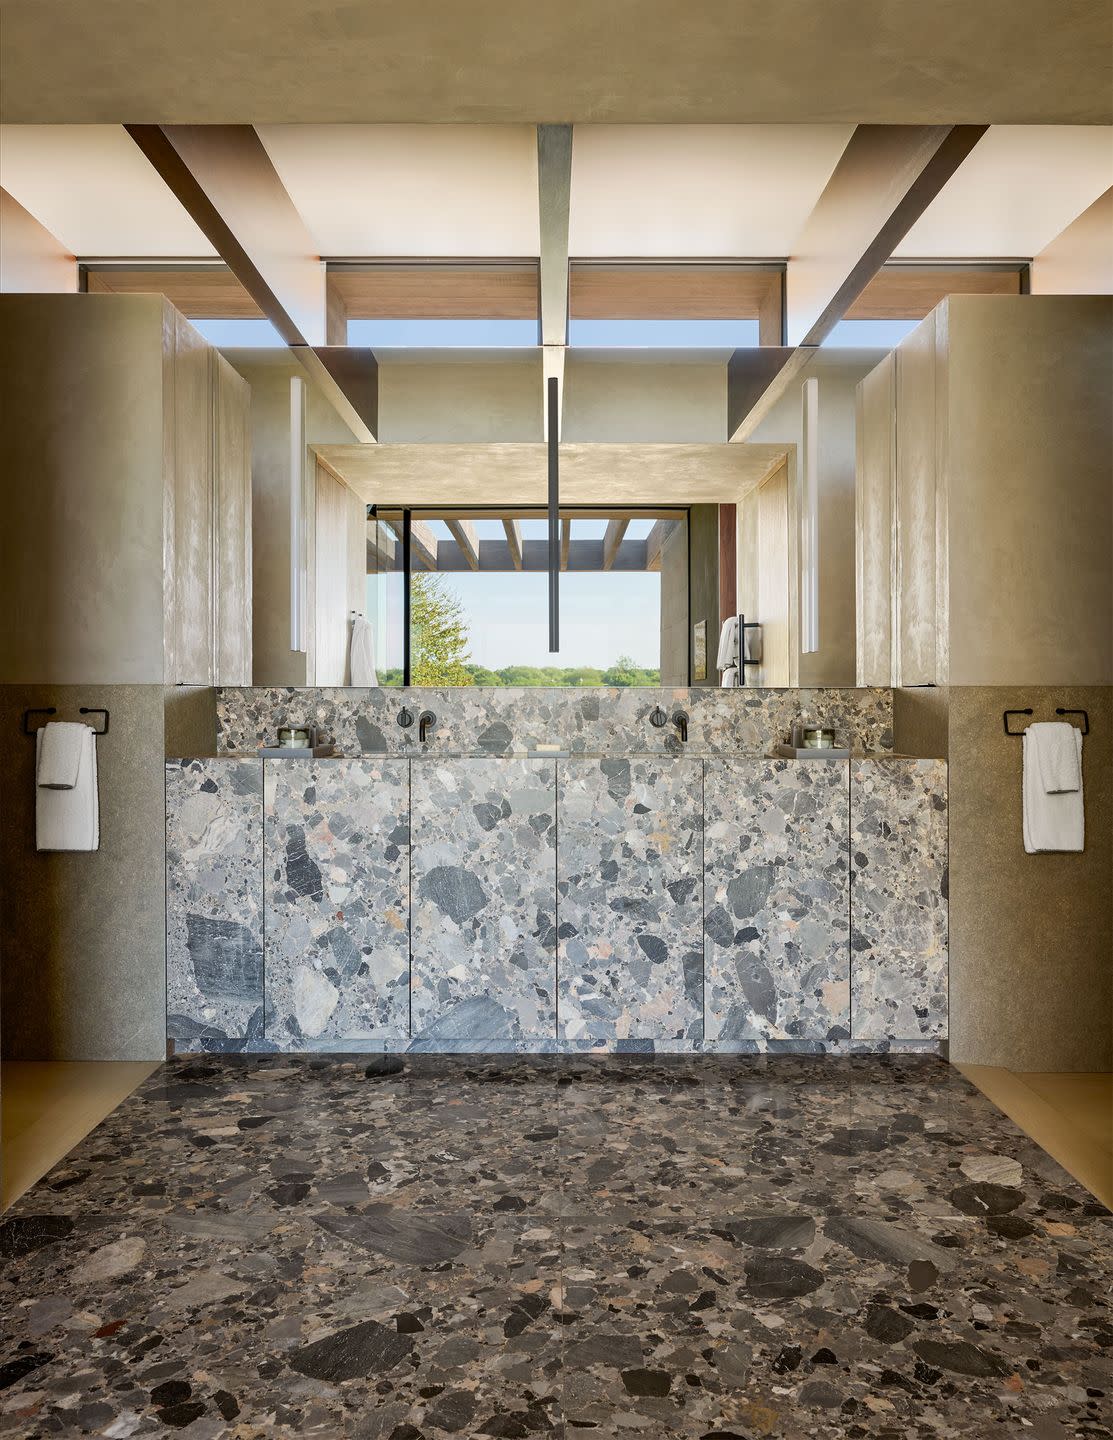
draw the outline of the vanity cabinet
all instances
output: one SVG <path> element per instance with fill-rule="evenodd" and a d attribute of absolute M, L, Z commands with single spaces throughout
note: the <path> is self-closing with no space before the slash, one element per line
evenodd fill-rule
<path fill-rule="evenodd" d="M 703 861 L 703 762 L 697 759 L 628 758 L 558 761 L 558 819 L 557 842 L 559 1039 L 694 1041 L 703 1037 L 702 865 Z"/>
<path fill-rule="evenodd" d="M 710 1040 L 846 1040 L 850 1035 L 849 767 L 843 762 L 744 759 L 706 761 L 705 788 L 704 934 L 705 954 L 706 1036 Z"/>
<path fill-rule="evenodd" d="M 947 1036 L 946 767 L 943 762 L 900 758 L 825 761 L 643 756 L 549 760 L 509 757 L 182 760 L 167 764 L 167 1033 L 183 1049 L 318 1051 L 612 1048 L 621 1043 L 683 1051 L 703 1044 L 746 1050 L 935 1042 Z"/>
<path fill-rule="evenodd" d="M 430 1047 L 445 1041 L 552 1041 L 556 1032 L 556 762 L 513 758 L 453 758 L 415 761 L 411 767 L 413 841 L 411 919 L 412 971 L 410 990 L 414 1041 Z"/>

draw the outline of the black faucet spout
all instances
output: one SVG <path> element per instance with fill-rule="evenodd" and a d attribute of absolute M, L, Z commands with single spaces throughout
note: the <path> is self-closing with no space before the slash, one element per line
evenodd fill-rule
<path fill-rule="evenodd" d="M 688 739 L 688 724 L 689 718 L 686 712 L 679 710 L 673 715 L 673 722 L 677 730 L 679 738 L 682 743 L 686 743 Z"/>
<path fill-rule="evenodd" d="M 426 710 L 421 713 L 418 720 L 419 734 L 419 743 L 423 744 L 427 742 L 429 731 L 437 724 L 437 717 L 432 711 Z"/>

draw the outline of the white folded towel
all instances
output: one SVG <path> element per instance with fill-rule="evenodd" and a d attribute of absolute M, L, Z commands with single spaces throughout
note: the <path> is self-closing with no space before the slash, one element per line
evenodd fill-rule
<path fill-rule="evenodd" d="M 1078 770 L 1078 785 L 1076 790 L 1050 793 L 1045 787 L 1038 755 L 1039 739 L 1033 738 L 1031 731 L 1042 727 L 1028 726 L 1023 737 L 1023 833 L 1025 852 L 1030 853 L 1053 851 L 1075 852 L 1084 850 L 1084 800 L 1081 762 L 1083 738 L 1080 730 L 1072 726 Z"/>
<path fill-rule="evenodd" d="M 354 687 L 376 687 L 379 683 L 376 670 L 374 629 L 364 616 L 358 615 L 354 617 L 350 641 L 350 684 Z"/>
<path fill-rule="evenodd" d="M 63 790 L 36 783 L 36 848 L 40 851 L 96 851 L 99 847 L 99 804 L 95 731 L 89 726 L 79 725 L 72 728 L 82 730 L 77 771 L 73 787 Z M 44 742 L 45 727 L 36 732 L 36 775 L 40 772 Z"/>
<path fill-rule="evenodd" d="M 722 672 L 721 681 L 721 688 L 738 688 L 738 667 L 735 663 Z"/>
<path fill-rule="evenodd" d="M 36 782 L 38 786 L 58 790 L 70 790 L 75 788 L 84 741 L 91 727 L 83 723 L 51 722 L 40 729 L 41 741 L 37 743 L 37 761 Z"/>
<path fill-rule="evenodd" d="M 1082 734 L 1075 726 L 1065 722 L 1037 722 L 1027 726 L 1027 734 L 1033 747 L 1044 789 L 1049 795 L 1077 791 L 1081 784 L 1080 747 L 1074 736 Z"/>
<path fill-rule="evenodd" d="M 716 668 L 722 672 L 738 662 L 738 616 L 731 616 L 722 625 L 719 642 Z"/>

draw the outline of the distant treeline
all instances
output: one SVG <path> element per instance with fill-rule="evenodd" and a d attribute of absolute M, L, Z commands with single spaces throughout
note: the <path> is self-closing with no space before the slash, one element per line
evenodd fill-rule
<path fill-rule="evenodd" d="M 464 662 L 463 669 L 470 679 L 458 683 L 480 686 L 592 687 L 597 686 L 655 686 L 660 684 L 660 670 L 639 667 L 627 657 L 620 658 L 606 670 L 588 667 L 543 667 L 516 665 L 496 670 Z M 401 686 L 402 671 L 397 669 L 379 671 L 380 684 L 387 686 Z"/>

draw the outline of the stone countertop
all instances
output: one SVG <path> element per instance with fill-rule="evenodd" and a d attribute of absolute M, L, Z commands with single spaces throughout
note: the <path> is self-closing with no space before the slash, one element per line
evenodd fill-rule
<path fill-rule="evenodd" d="M 375 760 L 379 761 L 408 760 L 441 762 L 465 759 L 526 760 L 551 760 L 666 759 L 759 760 L 809 764 L 816 763 L 837 764 L 860 760 L 883 761 L 897 760 L 904 761 L 926 758 L 889 750 L 871 751 L 853 750 L 850 755 L 831 760 L 820 756 L 793 757 L 770 754 L 759 755 L 748 751 L 727 752 L 694 748 L 677 751 L 628 750 L 623 752 L 606 751 L 557 750 L 553 751 L 517 750 L 496 753 L 483 750 L 439 750 L 385 754 L 373 752 L 312 757 L 297 755 L 286 757 L 271 755 L 264 756 L 252 750 L 223 751 L 216 754 L 165 757 L 168 764 L 179 764 L 194 760 L 265 760 L 278 762 L 287 759 L 306 761 Z"/>

